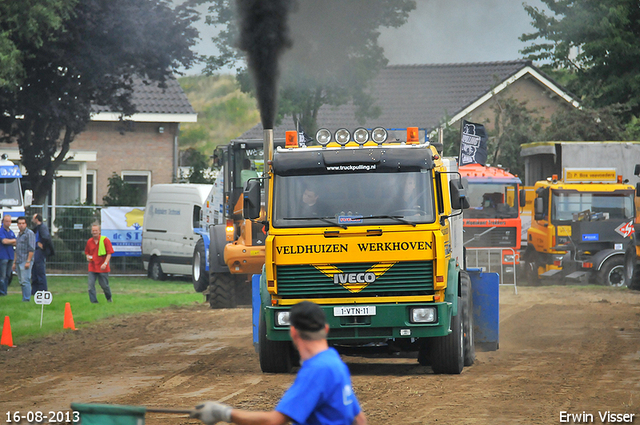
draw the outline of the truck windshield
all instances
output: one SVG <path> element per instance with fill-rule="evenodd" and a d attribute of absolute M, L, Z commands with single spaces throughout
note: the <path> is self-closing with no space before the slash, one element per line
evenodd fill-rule
<path fill-rule="evenodd" d="M 468 197 L 470 208 L 463 213 L 465 218 L 518 218 L 517 184 L 487 183 L 481 183 L 469 181 L 468 192 Z"/>
<path fill-rule="evenodd" d="M 634 207 L 633 192 L 629 191 L 624 191 L 604 193 L 587 193 L 573 192 L 553 191 L 552 197 L 551 218 L 551 223 L 572 221 L 577 213 L 588 211 L 592 214 L 603 213 L 603 219 L 630 219 L 634 217 Z"/>
<path fill-rule="evenodd" d="M 430 172 L 419 172 L 391 173 L 365 173 L 295 176 L 276 176 L 274 183 L 274 218 L 273 222 L 275 227 L 326 227 L 333 224 L 340 227 L 382 224 L 404 224 L 429 223 L 435 220 L 433 191 Z"/>
<path fill-rule="evenodd" d="M 0 179 L 0 206 L 21 206 L 21 196 L 19 180 L 16 178 L 9 178 L 5 179 Z"/>

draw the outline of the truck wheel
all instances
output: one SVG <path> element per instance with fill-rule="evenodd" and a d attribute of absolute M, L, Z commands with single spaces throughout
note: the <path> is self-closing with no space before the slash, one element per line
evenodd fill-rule
<path fill-rule="evenodd" d="M 150 261 L 148 268 L 148 277 L 154 280 L 158 281 L 162 281 L 166 279 L 166 274 L 162 270 L 160 261 L 157 257 L 153 257 Z"/>
<path fill-rule="evenodd" d="M 626 286 L 624 263 L 624 257 L 617 255 L 606 260 L 598 273 L 598 279 L 600 283 L 608 286 L 621 287 Z"/>
<path fill-rule="evenodd" d="M 204 240 L 199 239 L 195 246 L 192 263 L 192 281 L 195 291 L 199 293 L 204 291 L 209 286 L 209 274 L 206 270 L 206 262 L 204 244 Z"/>
<path fill-rule="evenodd" d="M 640 290 L 640 269 L 637 258 L 636 249 L 635 245 L 630 245 L 627 249 L 625 253 L 625 278 L 629 289 L 636 290 Z"/>
<path fill-rule="evenodd" d="M 251 276 L 247 275 L 232 275 L 235 279 L 235 289 L 236 305 L 252 305 L 252 285 L 250 280 Z"/>
<path fill-rule="evenodd" d="M 469 366 L 473 365 L 475 358 L 474 333 L 473 310 L 473 302 L 472 295 L 471 280 L 467 272 L 463 270 L 460 272 L 461 288 L 461 303 L 463 327 L 464 339 L 464 366 Z"/>
<path fill-rule="evenodd" d="M 462 311 L 460 307 L 457 315 L 451 317 L 451 328 L 452 332 L 446 336 L 433 338 L 430 342 L 430 355 L 432 370 L 437 374 L 460 374 L 463 369 L 465 361 L 464 344 L 465 346 L 462 315 Z M 458 305 L 461 306 L 462 302 L 461 297 L 458 297 Z"/>
<path fill-rule="evenodd" d="M 228 273 L 212 273 L 210 277 L 208 300 L 211 308 L 215 309 L 228 308 L 235 308 L 236 306 L 235 288 L 236 284 L 234 277 Z"/>
<path fill-rule="evenodd" d="M 259 358 L 261 370 L 266 373 L 290 373 L 292 369 L 292 365 L 291 344 L 287 341 L 272 341 L 267 338 L 266 323 L 263 315 L 261 313 L 259 327 Z"/>

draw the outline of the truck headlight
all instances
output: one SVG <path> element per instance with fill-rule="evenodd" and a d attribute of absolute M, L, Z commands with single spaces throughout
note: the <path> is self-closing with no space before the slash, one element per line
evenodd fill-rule
<path fill-rule="evenodd" d="M 324 128 L 322 128 L 317 131 L 316 136 L 316 140 L 320 145 L 325 146 L 331 141 L 331 133 L 328 129 Z"/>
<path fill-rule="evenodd" d="M 369 139 L 369 133 L 366 129 L 361 127 L 361 128 L 356 129 L 354 133 L 354 140 L 360 145 L 362 145 L 366 143 Z"/>
<path fill-rule="evenodd" d="M 435 307 L 423 307 L 419 308 L 414 308 L 410 309 L 411 323 L 435 323 L 437 320 L 437 313 Z"/>
<path fill-rule="evenodd" d="M 275 317 L 276 326 L 278 326 L 285 327 L 290 326 L 290 312 L 288 311 L 277 311 Z"/>
<path fill-rule="evenodd" d="M 342 146 L 346 145 L 350 140 L 351 136 L 350 132 L 346 129 L 342 128 L 336 131 L 335 135 L 335 139 L 338 144 Z"/>
<path fill-rule="evenodd" d="M 380 144 L 384 143 L 387 139 L 388 135 L 387 130 L 381 127 L 378 127 L 373 129 L 371 135 L 372 139 L 375 143 Z"/>

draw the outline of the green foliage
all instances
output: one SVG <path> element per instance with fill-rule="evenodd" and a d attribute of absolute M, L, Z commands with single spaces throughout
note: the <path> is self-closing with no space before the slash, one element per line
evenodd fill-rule
<path fill-rule="evenodd" d="M 85 275 L 76 277 L 66 277 L 48 276 L 49 289 L 53 296 L 52 304 L 44 306 L 43 325 L 40 329 L 40 316 L 42 307 L 31 302 L 27 303 L 22 302 L 21 290 L 15 278 L 9 289 L 9 294 L 2 300 L 2 314 L 10 317 L 14 343 L 19 344 L 33 338 L 65 332 L 63 325 L 65 303 L 70 302 L 76 327 L 80 332 L 95 325 L 100 320 L 117 315 L 136 314 L 172 306 L 193 305 L 202 302 L 202 295 L 194 292 L 191 282 L 158 282 L 145 278 L 110 276 L 110 282 L 114 303 L 106 303 L 98 285 L 98 296 L 99 304 L 90 304 L 87 292 L 87 277 Z"/>
<path fill-rule="evenodd" d="M 180 129 L 179 142 L 181 146 L 195 147 L 206 156 L 211 156 L 216 146 L 227 143 L 231 140 L 238 137 L 245 131 L 259 122 L 259 116 L 255 100 L 251 95 L 240 91 L 233 76 L 226 75 L 214 75 L 210 76 L 195 76 L 183 77 L 178 80 L 193 107 L 198 113 L 198 123 L 183 123 Z"/>
<path fill-rule="evenodd" d="M 525 4 L 525 9 L 531 17 L 536 31 L 520 36 L 522 41 L 533 41 L 531 45 L 521 51 L 531 59 L 548 62 L 555 68 L 561 68 L 574 75 L 567 87 L 579 96 L 589 105 L 600 107 L 620 104 L 629 107 L 624 116 L 627 120 L 632 115 L 638 116 L 640 112 L 640 44 L 638 40 L 640 33 L 640 11 L 637 0 L 541 0 L 552 13 Z"/>
<path fill-rule="evenodd" d="M 45 2 L 37 0 L 23 0 L 21 1 L 0 1 L 0 88 L 11 91 L 18 88 L 26 74 L 23 60 L 31 54 L 30 49 L 40 48 L 44 43 L 53 39 L 56 33 L 62 26 L 64 21 L 70 17 L 70 13 L 78 0 L 49 0 Z"/>
<path fill-rule="evenodd" d="M 504 98 L 495 95 L 494 116 L 494 128 L 489 133 L 488 154 L 488 161 L 493 165 L 501 165 L 517 175 L 524 176 L 524 160 L 520 155 L 521 144 L 537 141 L 544 121 L 535 111 L 527 108 L 526 101 L 521 102 L 513 98 Z"/>
<path fill-rule="evenodd" d="M 300 0 L 295 2 L 294 12 L 289 16 L 288 22 L 293 48 L 285 53 L 281 69 L 278 109 L 278 121 L 289 114 L 295 123 L 299 122 L 308 134 L 315 133 L 317 112 L 322 105 L 340 106 L 351 101 L 356 107 L 356 118 L 361 122 L 368 117 L 376 117 L 380 114 L 367 91 L 368 82 L 388 63 L 378 42 L 379 27 L 399 27 L 405 23 L 409 14 L 416 6 L 414 0 L 354 0 L 346 2 L 341 0 Z M 230 0 L 212 0 L 206 22 L 222 29 L 213 39 L 221 55 L 208 57 L 205 72 L 212 73 L 225 66 L 234 66 L 244 59 L 244 53 L 235 49 L 238 30 Z M 246 67 L 238 66 L 236 77 L 243 92 L 252 92 L 254 87 Z M 354 25 L 354 16 L 359 24 Z"/>
<path fill-rule="evenodd" d="M 132 98 L 134 79 L 141 78 L 146 82 L 163 84 L 172 73 L 182 67 L 189 68 L 197 58 L 191 50 L 198 33 L 191 25 L 198 15 L 196 11 L 181 5 L 172 10 L 167 2 L 160 0 L 84 0 L 73 3 L 61 0 L 50 2 L 26 1 L 38 7 L 43 4 L 72 5 L 67 18 L 54 25 L 44 25 L 53 31 L 39 42 L 22 43 L 22 31 L 3 30 L 3 37 L 7 37 L 18 47 L 24 73 L 21 85 L 16 90 L 0 89 L 0 136 L 0 142 L 17 142 L 21 153 L 21 160 L 27 171 L 36 203 L 42 203 L 50 190 L 56 171 L 66 156 L 76 135 L 84 130 L 91 117 L 92 105 L 99 105 L 129 117 L 136 111 Z M 30 17 L 21 15 L 23 9 L 14 9 L 20 21 L 30 25 Z M 15 8 L 21 8 L 23 2 L 4 2 L 0 5 L 15 4 Z M 26 8 L 23 13 L 31 13 L 32 9 Z"/>
<path fill-rule="evenodd" d="M 104 206 L 134 206 L 138 205 L 141 198 L 141 195 L 138 188 L 131 185 L 124 181 L 120 176 L 115 173 L 114 172 L 109 179 L 107 195 L 103 197 Z"/>
<path fill-rule="evenodd" d="M 188 183 L 212 184 L 214 180 L 206 175 L 206 171 L 210 168 L 210 162 L 207 157 L 197 150 L 193 148 L 189 148 L 182 154 L 181 158 L 183 162 L 182 165 L 191 167 L 191 171 L 187 179 Z"/>
<path fill-rule="evenodd" d="M 552 116 L 550 125 L 544 131 L 544 139 L 550 141 L 610 141 L 625 140 L 630 134 L 625 133 L 625 128 L 621 117 L 624 113 L 625 109 L 618 105 L 605 107 L 596 109 L 587 108 L 579 109 L 571 108 L 561 110 L 557 112 Z"/>

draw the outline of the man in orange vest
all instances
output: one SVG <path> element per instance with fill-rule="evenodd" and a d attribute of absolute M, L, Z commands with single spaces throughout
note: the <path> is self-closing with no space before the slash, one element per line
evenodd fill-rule
<path fill-rule="evenodd" d="M 88 292 L 91 303 L 98 303 L 95 286 L 96 278 L 101 287 L 108 302 L 112 302 L 112 296 L 108 280 L 110 269 L 109 262 L 114 251 L 110 240 L 106 237 L 101 235 L 101 226 L 98 224 L 93 224 L 91 229 L 92 237 L 87 242 L 85 249 L 85 254 L 89 263 L 88 270 Z"/>

